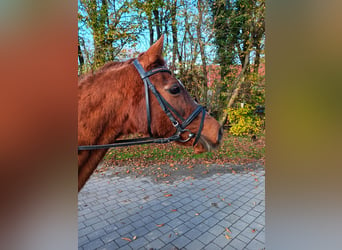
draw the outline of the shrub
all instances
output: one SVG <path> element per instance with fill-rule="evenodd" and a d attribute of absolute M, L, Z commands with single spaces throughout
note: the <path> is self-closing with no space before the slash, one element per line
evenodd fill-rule
<path fill-rule="evenodd" d="M 265 119 L 261 117 L 255 113 L 255 109 L 256 108 L 251 105 L 247 104 L 242 108 L 230 108 L 229 110 L 229 114 L 228 118 L 230 126 L 230 133 L 237 136 L 245 135 L 258 134 L 263 130 L 264 120 Z"/>

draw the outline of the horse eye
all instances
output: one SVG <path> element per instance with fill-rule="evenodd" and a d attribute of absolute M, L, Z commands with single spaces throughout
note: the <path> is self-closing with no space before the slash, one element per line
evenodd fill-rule
<path fill-rule="evenodd" d="M 180 93 L 180 87 L 177 85 L 173 85 L 172 87 L 168 89 L 169 92 L 174 95 Z"/>

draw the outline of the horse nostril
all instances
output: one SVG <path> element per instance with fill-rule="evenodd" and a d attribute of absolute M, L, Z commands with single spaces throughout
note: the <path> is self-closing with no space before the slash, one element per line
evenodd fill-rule
<path fill-rule="evenodd" d="M 221 127 L 218 132 L 218 142 L 219 144 L 222 139 L 223 137 L 223 128 Z"/>

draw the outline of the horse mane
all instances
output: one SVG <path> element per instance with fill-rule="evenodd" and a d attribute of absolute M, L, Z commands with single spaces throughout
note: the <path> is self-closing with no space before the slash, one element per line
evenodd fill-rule
<path fill-rule="evenodd" d="M 118 69 L 127 65 L 131 63 L 136 58 L 132 58 L 125 61 L 115 61 L 109 62 L 104 65 L 95 71 L 92 71 L 79 76 L 79 80 L 78 83 L 79 87 L 85 82 L 92 82 L 98 77 L 99 77 L 109 71 Z M 159 58 L 156 60 L 147 67 L 147 71 L 152 69 L 161 65 L 165 65 L 165 61 L 163 58 Z M 138 58 L 142 56 L 145 52 L 144 52 L 140 54 L 139 54 Z"/>
<path fill-rule="evenodd" d="M 124 61 L 120 62 L 121 61 L 115 61 L 109 62 L 104 65 L 95 71 L 93 71 L 80 75 L 79 78 L 78 83 L 79 87 L 85 83 L 85 82 L 89 83 L 90 82 L 94 82 L 95 79 L 101 76 L 107 72 L 112 70 L 116 70 L 131 63 L 134 59 L 135 58 Z"/>

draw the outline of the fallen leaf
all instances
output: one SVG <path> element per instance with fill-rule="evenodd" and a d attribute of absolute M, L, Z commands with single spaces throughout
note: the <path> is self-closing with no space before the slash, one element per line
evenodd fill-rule
<path fill-rule="evenodd" d="M 225 228 L 227 232 L 231 233 L 231 232 L 227 227 Z"/>
<path fill-rule="evenodd" d="M 172 196 L 172 194 L 166 194 L 163 196 L 168 197 Z"/>
<path fill-rule="evenodd" d="M 137 238 L 137 236 L 133 236 L 133 238 L 131 239 L 136 240 Z"/>
<path fill-rule="evenodd" d="M 174 212 L 178 210 L 177 209 L 173 209 L 170 211 Z"/>
<path fill-rule="evenodd" d="M 231 237 L 227 234 L 225 234 L 226 239 L 229 240 Z"/>
<path fill-rule="evenodd" d="M 164 223 L 160 224 L 158 224 L 157 227 L 161 227 L 164 226 Z"/>
<path fill-rule="evenodd" d="M 127 241 L 133 241 L 131 239 L 123 237 L 124 238 L 120 238 Z"/>

